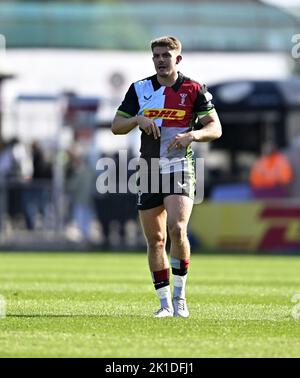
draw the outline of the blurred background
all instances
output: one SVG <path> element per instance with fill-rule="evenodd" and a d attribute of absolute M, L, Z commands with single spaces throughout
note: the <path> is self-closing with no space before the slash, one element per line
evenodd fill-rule
<path fill-rule="evenodd" d="M 118 161 L 118 150 L 127 149 L 130 156 L 138 155 L 140 131 L 136 130 L 125 136 L 113 136 L 110 130 L 111 121 L 130 84 L 137 80 L 154 74 L 149 41 L 159 36 L 174 35 L 183 42 L 183 57 L 179 71 L 208 86 L 223 126 L 223 136 L 213 143 L 195 145 L 196 156 L 205 158 L 205 199 L 203 204 L 195 206 L 190 225 L 189 237 L 194 250 L 206 251 L 299 253 L 300 246 L 300 42 L 300 0 L 188 1 L 69 1 L 0 1 L 0 248 L 4 250 L 22 249 L 27 250 L 140 250 L 146 246 L 137 217 L 134 194 L 99 194 L 96 189 L 96 162 L 101 157 L 110 157 Z"/>

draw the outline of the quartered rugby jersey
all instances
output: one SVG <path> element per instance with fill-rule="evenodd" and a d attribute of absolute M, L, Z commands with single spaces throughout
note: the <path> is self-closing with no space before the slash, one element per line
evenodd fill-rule
<path fill-rule="evenodd" d="M 162 86 L 158 81 L 156 75 L 147 78 L 136 82 L 131 85 L 122 103 L 118 109 L 118 114 L 127 117 L 132 117 L 137 115 L 141 115 L 153 119 L 160 130 L 161 137 L 155 140 L 152 134 L 148 136 L 142 129 L 141 140 L 140 156 L 146 159 L 153 158 L 160 158 L 161 163 L 161 169 L 170 171 L 168 161 L 172 161 L 172 167 L 171 171 L 184 170 L 188 170 L 189 163 L 192 158 L 193 153 L 190 146 L 185 150 L 178 150 L 175 148 L 168 152 L 168 147 L 174 137 L 179 133 L 183 133 L 192 129 L 197 118 L 201 118 L 213 111 L 214 107 L 211 102 L 212 96 L 207 90 L 207 87 L 196 82 L 186 77 L 179 72 L 177 82 L 171 87 Z"/>

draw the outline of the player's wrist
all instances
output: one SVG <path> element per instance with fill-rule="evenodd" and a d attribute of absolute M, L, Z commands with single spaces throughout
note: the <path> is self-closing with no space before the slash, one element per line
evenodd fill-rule
<path fill-rule="evenodd" d="M 137 114 L 134 118 L 134 120 L 135 126 L 139 126 L 140 121 L 139 123 L 139 117 Z"/>
<path fill-rule="evenodd" d="M 196 141 L 196 139 L 193 131 L 190 131 L 189 134 L 190 142 L 192 142 Z"/>

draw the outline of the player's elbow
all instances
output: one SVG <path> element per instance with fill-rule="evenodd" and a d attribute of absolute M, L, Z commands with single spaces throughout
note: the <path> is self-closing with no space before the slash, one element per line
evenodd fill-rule
<path fill-rule="evenodd" d="M 222 128 L 220 123 L 219 122 L 215 125 L 214 132 L 214 139 L 217 139 L 221 137 L 222 135 Z"/>
<path fill-rule="evenodd" d="M 119 123 L 114 120 L 111 125 L 111 130 L 114 135 L 118 135 L 122 133 L 120 131 L 120 127 Z"/>
<path fill-rule="evenodd" d="M 221 127 L 217 130 L 216 135 L 216 139 L 220 138 L 222 135 L 222 128 Z"/>
<path fill-rule="evenodd" d="M 118 130 L 116 125 L 113 123 L 111 125 L 111 130 L 114 135 L 117 135 L 118 134 Z"/>
<path fill-rule="evenodd" d="M 222 135 L 222 127 L 219 117 L 217 113 L 215 113 L 213 117 L 214 123 L 213 121 L 214 126 L 214 130 L 215 138 L 216 139 L 220 138 Z"/>
<path fill-rule="evenodd" d="M 128 125 L 128 119 L 116 115 L 111 124 L 111 130 L 114 135 L 123 135 L 128 133 L 131 129 L 131 127 L 130 122 Z"/>

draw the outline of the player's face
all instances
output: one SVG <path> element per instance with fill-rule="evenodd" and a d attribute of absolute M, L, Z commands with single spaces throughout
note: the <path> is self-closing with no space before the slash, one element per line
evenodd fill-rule
<path fill-rule="evenodd" d="M 170 50 L 168 47 L 158 46 L 153 48 L 153 60 L 156 71 L 158 75 L 165 78 L 171 76 L 176 72 L 177 72 L 177 68 L 176 63 L 180 63 L 181 57 L 176 50 Z"/>

